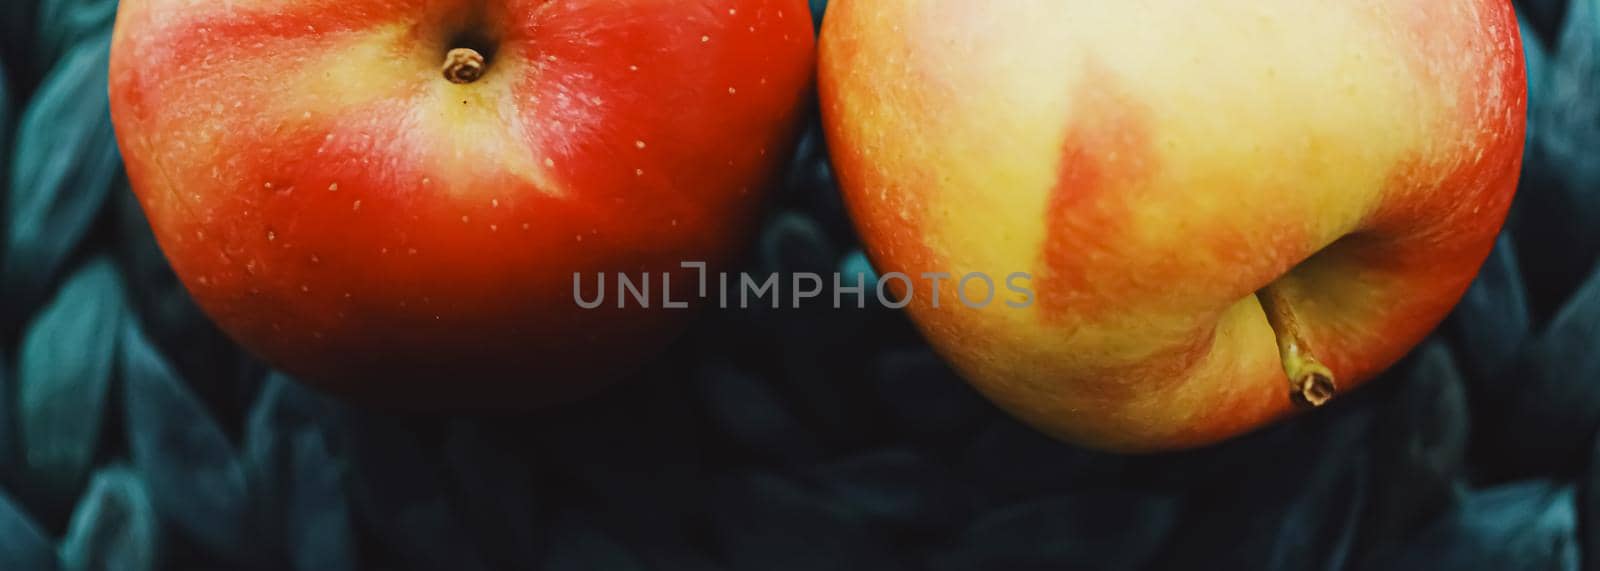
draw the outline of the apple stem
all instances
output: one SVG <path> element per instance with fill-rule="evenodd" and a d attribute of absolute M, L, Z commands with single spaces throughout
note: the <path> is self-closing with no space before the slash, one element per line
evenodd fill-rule
<path fill-rule="evenodd" d="M 1306 342 L 1300 322 L 1292 305 L 1275 284 L 1258 291 L 1257 296 L 1269 322 L 1276 335 L 1281 359 L 1290 385 L 1291 400 L 1301 406 L 1312 408 L 1321 407 L 1335 395 L 1337 387 L 1334 375 L 1330 369 L 1317 360 L 1310 345 Z"/>
<path fill-rule="evenodd" d="M 456 48 L 449 51 L 446 55 L 443 67 L 443 74 L 446 79 L 455 84 L 470 84 L 481 78 L 484 72 L 486 62 L 484 56 L 476 50 L 469 48 Z"/>

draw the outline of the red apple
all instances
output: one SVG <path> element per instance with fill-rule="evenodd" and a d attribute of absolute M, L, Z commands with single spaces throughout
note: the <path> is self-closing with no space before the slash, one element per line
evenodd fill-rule
<path fill-rule="evenodd" d="M 956 301 L 957 280 L 941 281 L 942 305 L 920 290 L 908 310 L 932 344 L 987 396 L 1036 427 L 1066 440 L 1118 451 L 1153 451 L 1215 443 L 1353 389 L 1399 359 L 1437 324 L 1469 285 L 1500 229 L 1517 182 L 1525 127 L 1525 77 L 1517 22 L 1509 0 L 1150 0 L 834 0 L 824 27 L 819 72 L 825 126 L 849 209 L 879 271 L 910 275 L 987 273 L 996 283 L 1019 271 L 1024 292 L 978 310 Z M 969 280 L 970 298 L 983 299 L 985 282 Z"/>
<path fill-rule="evenodd" d="M 336 0 L 231 1 L 123 0 L 116 25 L 111 66 L 111 110 L 132 185 L 170 262 L 201 307 L 236 340 L 277 366 L 334 392 L 386 404 L 432 408 L 518 408 L 576 398 L 627 372 L 671 339 L 690 312 L 638 307 L 583 310 L 574 301 L 574 273 L 674 274 L 675 299 L 687 299 L 696 272 L 679 267 L 684 261 L 726 262 L 744 243 L 762 188 L 787 156 L 810 87 L 815 37 L 804 0 Z"/>

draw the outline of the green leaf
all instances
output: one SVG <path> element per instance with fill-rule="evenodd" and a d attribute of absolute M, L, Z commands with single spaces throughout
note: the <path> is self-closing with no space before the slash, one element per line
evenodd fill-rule
<path fill-rule="evenodd" d="M 152 502 L 164 517 L 208 549 L 231 560 L 245 559 L 249 502 L 245 473 L 240 457 L 220 427 L 136 324 L 127 322 L 122 329 L 120 364 L 125 384 L 126 430 L 133 462 L 149 484 Z"/>
<path fill-rule="evenodd" d="M 0 290 L 7 292 L 4 302 L 14 309 L 38 302 L 89 229 L 123 170 L 110 120 L 107 90 L 108 36 L 103 35 L 75 46 L 47 77 L 22 114 L 14 148 L 10 188 L 6 196 L 4 262 L 0 277 Z"/>
<path fill-rule="evenodd" d="M 448 495 L 450 483 L 444 473 L 447 462 L 436 447 L 424 442 L 422 434 L 436 428 L 436 420 L 398 417 L 347 407 L 346 433 L 351 469 L 349 476 L 350 496 L 362 524 L 387 552 L 407 563 L 410 569 L 450 569 L 454 571 L 478 571 L 492 569 Z"/>
<path fill-rule="evenodd" d="M 1539 42 L 1550 43 L 1558 36 L 1571 3 L 1569 0 L 1523 0 L 1518 3 L 1532 33 L 1525 36 L 1525 42 Z"/>
<path fill-rule="evenodd" d="M 109 32 L 114 21 L 118 4 L 117 0 L 53 0 L 40 3 L 37 24 L 35 46 L 35 57 L 47 62 L 53 62 L 72 47 L 94 36 Z"/>
<path fill-rule="evenodd" d="M 1519 12 L 1519 27 L 1523 40 L 1529 103 L 1531 116 L 1533 102 L 1541 102 L 1545 100 L 1545 91 L 1551 57 L 1548 50 L 1529 20 L 1525 15 Z M 1527 125 L 1527 139 L 1530 145 L 1538 140 L 1538 122 L 1530 120 Z"/>
<path fill-rule="evenodd" d="M 86 494 L 73 514 L 67 533 L 60 547 L 60 557 L 64 571 L 84 571 L 108 569 L 123 571 L 142 571 L 155 569 L 159 540 L 159 522 L 144 484 L 132 470 L 124 467 L 110 467 L 96 473 Z"/>
<path fill-rule="evenodd" d="M 1600 149 L 1600 0 L 1574 0 L 1547 71 L 1541 74 L 1537 103 L 1534 120 L 1538 122 L 1540 149 L 1550 161 L 1548 167 L 1571 186 L 1569 191 L 1584 195 L 1576 202 L 1584 209 L 1575 213 L 1590 222 L 1600 215 L 1600 197 L 1595 190 L 1600 183 L 1600 161 L 1594 161 L 1595 149 Z"/>
<path fill-rule="evenodd" d="M 45 534 L 29 515 L 6 494 L 0 490 L 0 569 L 24 571 L 48 570 L 56 568 L 55 554 Z"/>
<path fill-rule="evenodd" d="M 355 536 L 344 486 L 345 467 L 330 449 L 327 435 L 315 429 L 304 429 L 295 433 L 291 442 L 291 494 L 287 499 L 286 546 L 292 568 L 299 571 L 337 571 L 356 568 Z"/>
<path fill-rule="evenodd" d="M 289 568 L 333 571 L 357 567 L 351 514 L 344 484 L 348 466 L 338 452 L 335 423 L 339 411 L 330 401 L 280 373 L 272 373 L 250 411 L 245 434 L 244 460 L 262 529 L 251 541 L 285 551 Z"/>
<path fill-rule="evenodd" d="M 1580 557 L 1577 538 L 1576 496 L 1571 486 L 1548 481 L 1533 480 L 1507 484 L 1471 493 L 1460 506 L 1410 537 L 1403 548 L 1382 563 L 1363 568 L 1404 570 L 1427 569 L 1521 571 L 1557 569 L 1577 569 Z"/>
<path fill-rule="evenodd" d="M 19 358 L 18 389 L 21 440 L 24 446 L 28 480 L 60 499 L 75 494 L 89 471 L 99 440 L 111 376 L 118 328 L 127 313 L 122 280 L 115 267 L 105 258 L 96 258 L 70 278 L 51 303 L 26 330 Z"/>
<path fill-rule="evenodd" d="M 1482 381 L 1499 377 L 1513 362 L 1532 332 L 1533 326 L 1526 288 L 1522 278 L 1518 251 L 1514 240 L 1508 235 L 1502 235 L 1474 281 L 1447 322 L 1446 330 L 1454 335 L 1463 365 L 1463 371 L 1476 380 Z"/>
<path fill-rule="evenodd" d="M 4 353 L 0 351 L 0 482 L 11 482 L 18 474 L 18 428 L 14 396 L 16 392 L 14 377 L 11 373 L 10 363 Z"/>

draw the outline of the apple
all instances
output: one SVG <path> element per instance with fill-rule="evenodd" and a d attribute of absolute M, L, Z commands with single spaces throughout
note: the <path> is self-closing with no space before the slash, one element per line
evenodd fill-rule
<path fill-rule="evenodd" d="M 981 300 L 986 283 L 939 280 L 940 306 L 921 290 L 907 310 L 931 344 L 983 393 L 1017 417 L 1058 438 L 1102 449 L 1139 453 L 1216 443 L 1349 392 L 1395 362 L 1432 330 L 1469 286 L 1500 229 L 1517 184 L 1525 127 L 1526 88 L 1518 26 L 1509 0 L 1252 0 L 1109 2 L 1098 0 L 835 0 L 825 21 L 819 56 L 819 91 L 830 148 L 848 208 L 876 268 L 885 274 L 1028 275 L 1021 293 L 1002 289 L 1005 302 L 978 308 L 947 301 L 964 292 Z"/>
<path fill-rule="evenodd" d="M 439 0 L 435 1 L 323 0 L 246 1 L 123 0 L 116 23 L 109 76 L 112 113 L 129 178 L 166 256 L 201 308 L 238 342 L 270 362 L 328 391 L 381 405 L 433 409 L 524 408 L 579 398 L 636 369 L 679 331 L 693 312 L 636 306 L 584 309 L 574 302 L 574 274 L 672 275 L 676 300 L 687 299 L 694 274 L 683 262 L 727 263 L 746 242 L 762 193 L 795 140 L 812 85 L 815 38 L 804 0 Z"/>

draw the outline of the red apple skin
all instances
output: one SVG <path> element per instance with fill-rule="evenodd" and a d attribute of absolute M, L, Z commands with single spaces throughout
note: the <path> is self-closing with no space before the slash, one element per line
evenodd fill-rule
<path fill-rule="evenodd" d="M 110 73 L 111 110 L 130 179 L 166 257 L 198 303 L 233 339 L 273 364 L 323 389 L 377 405 L 424 409 L 521 409 L 582 398 L 635 369 L 676 335 L 693 312 L 660 309 L 661 272 L 673 272 L 673 300 L 689 300 L 696 272 L 679 267 L 683 261 L 729 262 L 751 231 L 760 193 L 792 146 L 813 81 L 814 33 L 804 0 L 312 0 L 197 2 L 182 0 L 124 0 L 117 17 Z M 440 71 L 449 49 L 466 46 L 490 51 L 486 75 L 474 83 L 451 84 Z M 653 309 L 616 309 L 615 272 L 652 273 Z M 609 273 L 607 305 L 584 311 L 573 301 L 574 273 L 582 273 L 590 296 L 597 271 Z"/>
<path fill-rule="evenodd" d="M 1094 0 L 834 0 L 824 25 L 819 58 L 819 89 L 829 144 L 847 205 L 875 266 L 884 273 L 1030 273 L 1035 303 L 1021 310 L 1000 301 L 1027 301 L 1002 289 L 993 306 L 979 310 L 954 303 L 956 283 L 943 280 L 938 308 L 923 284 L 908 311 L 931 344 L 986 396 L 1043 432 L 1086 446 L 1125 452 L 1150 452 L 1207 445 L 1250 431 L 1296 412 L 1276 338 L 1255 292 L 1271 286 L 1296 309 L 1308 344 L 1347 393 L 1394 363 L 1429 333 L 1464 293 L 1493 244 L 1517 185 L 1525 130 L 1526 86 L 1517 20 L 1508 0 L 1248 0 L 1117 2 Z"/>

